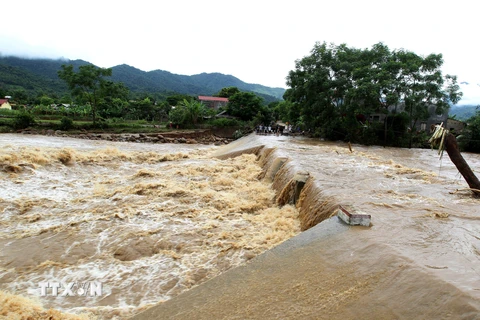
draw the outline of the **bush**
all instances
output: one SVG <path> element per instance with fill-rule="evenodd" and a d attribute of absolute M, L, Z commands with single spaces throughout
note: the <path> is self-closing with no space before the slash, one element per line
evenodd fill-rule
<path fill-rule="evenodd" d="M 240 130 L 236 130 L 233 135 L 234 140 L 235 139 L 238 139 L 244 136 L 243 132 Z"/>
<path fill-rule="evenodd" d="M 109 118 L 108 121 L 110 123 L 116 123 L 125 122 L 125 120 L 121 117 L 111 117 L 113 118 Z"/>
<path fill-rule="evenodd" d="M 21 113 L 22 112 L 15 110 L 7 109 L 3 108 L 5 109 L 0 109 L 0 116 L 11 117 L 15 116 Z"/>
<path fill-rule="evenodd" d="M 361 131 L 353 141 L 361 143 L 365 145 L 380 145 L 384 144 L 384 124 L 380 122 L 372 122 L 367 124 L 365 127 L 362 127 Z"/>
<path fill-rule="evenodd" d="M 86 126 L 87 128 L 92 129 L 108 129 L 109 127 L 108 123 L 102 118 L 98 118 L 95 124 L 92 123 L 92 124 Z"/>
<path fill-rule="evenodd" d="M 430 137 L 425 131 L 421 131 L 423 132 L 418 132 L 413 134 L 412 139 L 412 147 L 415 148 L 430 148 L 430 143 L 429 145 L 428 141 Z"/>
<path fill-rule="evenodd" d="M 2 125 L 0 125 L 0 133 L 6 133 L 11 132 L 11 127 Z"/>
<path fill-rule="evenodd" d="M 15 129 L 24 129 L 28 127 L 32 126 L 35 124 L 35 120 L 33 116 L 31 114 L 27 113 L 21 113 L 16 116 L 14 120 L 13 125 Z"/>
<path fill-rule="evenodd" d="M 223 118 L 219 118 L 210 121 L 209 124 L 214 127 L 230 127 L 239 126 L 240 124 L 240 122 L 238 120 L 234 119 Z"/>
<path fill-rule="evenodd" d="M 472 117 L 468 120 L 468 125 L 463 132 L 461 136 L 457 138 L 460 146 L 464 150 L 470 152 L 480 153 L 480 111 L 477 111 L 476 115 Z"/>
<path fill-rule="evenodd" d="M 170 111 L 169 116 L 169 121 L 173 123 L 171 124 L 174 126 L 181 125 L 185 123 L 186 115 L 186 108 L 181 106 L 178 106 L 176 107 Z"/>
<path fill-rule="evenodd" d="M 67 117 L 62 117 L 59 128 L 61 130 L 67 131 L 74 128 L 73 120 Z"/>

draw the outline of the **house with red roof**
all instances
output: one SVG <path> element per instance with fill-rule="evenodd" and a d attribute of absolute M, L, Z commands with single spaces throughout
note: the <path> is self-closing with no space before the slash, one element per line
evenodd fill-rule
<path fill-rule="evenodd" d="M 0 109 L 7 109 L 11 110 L 12 108 L 10 104 L 8 99 L 0 99 Z"/>
<path fill-rule="evenodd" d="M 217 110 L 221 107 L 225 107 L 229 101 L 228 98 L 217 97 L 207 96 L 198 96 L 199 101 L 203 102 L 207 107 Z"/>

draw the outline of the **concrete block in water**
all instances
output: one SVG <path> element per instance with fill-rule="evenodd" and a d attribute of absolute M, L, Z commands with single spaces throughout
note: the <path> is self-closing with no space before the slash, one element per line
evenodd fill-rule
<path fill-rule="evenodd" d="M 300 197 L 301 192 L 305 184 L 309 177 L 309 173 L 304 171 L 301 171 L 296 173 L 293 179 L 295 181 L 294 198 L 294 203 L 295 205 L 298 201 Z"/>
<path fill-rule="evenodd" d="M 339 206 L 336 213 L 339 218 L 346 223 L 350 225 L 355 225 L 370 226 L 371 219 L 371 215 L 366 214 L 363 212 L 357 210 L 350 206 Z"/>
<path fill-rule="evenodd" d="M 265 175 L 265 179 L 267 182 L 271 182 L 273 181 L 276 174 L 279 170 L 285 163 L 288 159 L 285 157 L 279 157 L 275 159 L 274 159 L 272 163 L 267 169 L 267 171 Z"/>

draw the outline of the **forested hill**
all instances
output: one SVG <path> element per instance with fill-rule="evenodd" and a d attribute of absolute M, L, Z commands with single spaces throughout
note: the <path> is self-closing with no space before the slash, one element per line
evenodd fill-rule
<path fill-rule="evenodd" d="M 200 95 L 211 95 L 219 92 L 222 88 L 234 86 L 238 88 L 242 91 L 247 91 L 254 92 L 270 100 L 272 97 L 276 99 L 282 99 L 285 89 L 281 88 L 272 88 L 257 84 L 248 84 L 231 75 L 226 75 L 219 73 L 204 73 L 190 76 L 174 74 L 167 71 L 157 70 L 146 72 L 124 64 L 112 68 L 112 80 L 122 82 L 134 92 L 140 91 L 157 92 L 176 92 L 185 94 Z"/>
<path fill-rule="evenodd" d="M 153 93 L 166 94 L 171 92 L 192 95 L 213 95 L 225 87 L 235 86 L 242 91 L 248 91 L 256 93 L 264 98 L 265 102 L 269 102 L 282 99 L 285 89 L 281 88 L 273 88 L 257 84 L 248 84 L 233 76 L 216 73 L 204 73 L 190 76 L 174 74 L 167 71 L 157 70 L 146 72 L 125 64 L 112 67 L 112 81 L 122 82 L 134 93 Z M 24 90 L 30 94 L 40 93 L 62 95 L 67 91 L 66 85 L 58 78 L 57 73 L 63 64 L 72 64 L 76 67 L 90 63 L 82 60 L 74 60 L 28 59 L 13 57 L 0 57 L 0 89 L 10 95 L 10 91 Z"/>
<path fill-rule="evenodd" d="M 456 119 L 465 121 L 476 115 L 477 110 L 479 110 L 476 105 L 463 105 L 461 106 L 452 106 L 449 111 L 449 116 L 455 116 Z"/>

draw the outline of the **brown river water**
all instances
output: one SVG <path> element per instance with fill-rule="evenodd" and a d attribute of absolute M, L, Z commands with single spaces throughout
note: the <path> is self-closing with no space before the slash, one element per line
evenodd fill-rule
<path fill-rule="evenodd" d="M 224 147 L 176 144 L 143 144 L 81 140 L 68 138 L 3 134 L 0 139 L 0 317 L 18 314 L 35 318 L 127 318 L 159 302 L 168 300 L 234 267 L 247 263 L 250 259 L 330 217 L 338 204 L 349 204 L 373 216 L 367 240 L 387 246 L 441 281 L 454 285 L 460 291 L 480 302 L 480 201 L 465 190 L 466 184 L 446 155 L 440 161 L 436 151 L 423 149 L 406 149 L 354 146 L 352 152 L 344 143 L 329 143 L 305 138 L 250 135 Z M 99 281 L 103 286 L 102 295 L 95 297 L 67 296 L 40 296 L 39 283 L 47 281 L 70 282 Z M 293 172 L 310 174 L 296 207 L 282 200 Z M 463 154 L 477 176 L 480 166 L 480 155 Z M 278 166 L 278 158 L 285 164 L 270 175 L 267 169 Z M 230 152 L 237 157 L 216 157 Z M 382 257 L 376 257 L 378 266 L 382 264 Z M 257 156 L 263 146 L 263 158 Z"/>

